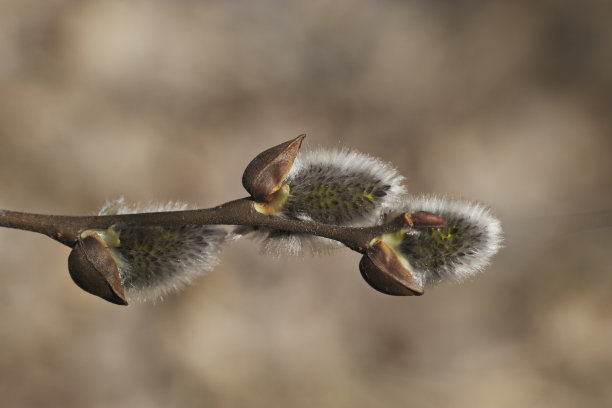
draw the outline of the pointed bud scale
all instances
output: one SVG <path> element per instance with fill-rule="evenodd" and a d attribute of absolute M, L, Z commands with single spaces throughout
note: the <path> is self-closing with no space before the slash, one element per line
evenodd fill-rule
<path fill-rule="evenodd" d="M 385 223 L 389 223 L 393 221 L 395 225 L 399 229 L 407 227 L 415 228 L 442 227 L 446 227 L 446 222 L 440 217 L 431 213 L 423 211 L 418 211 L 414 213 L 400 211 L 396 211 L 387 215 L 384 219 Z"/>
<path fill-rule="evenodd" d="M 447 226 L 445 220 L 438 216 L 434 214 L 424 211 L 418 211 L 414 213 L 405 213 L 405 216 L 409 225 L 414 228 L 439 228 Z"/>
<path fill-rule="evenodd" d="M 93 234 L 80 239 L 71 252 L 68 259 L 69 272 L 74 282 L 81 288 L 87 292 L 100 297 L 112 303 L 120 305 L 127 305 L 117 266 L 107 246 L 101 237 Z"/>
<path fill-rule="evenodd" d="M 392 248 L 390 248 L 385 242 L 379 241 L 368 248 L 366 252 L 363 256 L 359 265 L 360 271 L 365 281 L 371 286 L 378 291 L 389 295 L 402 296 L 418 296 L 423 294 L 423 289 L 421 285 L 414 277 L 408 265 L 404 264 Z"/>
<path fill-rule="evenodd" d="M 274 195 L 281 187 L 287 175 L 291 169 L 299 150 L 302 142 L 306 135 L 302 134 L 293 140 L 283 143 L 262 152 L 251 161 L 243 173 L 242 182 L 243 186 L 256 202 L 262 203 L 266 203 L 272 200 Z"/>

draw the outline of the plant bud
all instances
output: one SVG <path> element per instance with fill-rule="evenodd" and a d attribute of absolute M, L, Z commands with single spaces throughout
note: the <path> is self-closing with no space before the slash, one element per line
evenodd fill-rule
<path fill-rule="evenodd" d="M 370 286 L 379 291 L 389 295 L 402 296 L 423 295 L 423 288 L 419 282 L 413 276 L 409 266 L 403 262 L 401 258 L 385 242 L 379 241 L 367 249 L 360 262 L 359 266 L 362 276 Z"/>
<path fill-rule="evenodd" d="M 131 226 L 118 224 L 101 233 L 107 243 L 118 268 L 121 282 L 128 298 L 140 300 L 153 300 L 163 297 L 166 293 L 174 292 L 189 284 L 204 272 L 212 270 L 218 262 L 217 253 L 227 234 L 223 229 L 207 225 L 185 225 L 173 227 L 145 226 Z M 187 206 L 177 203 L 171 203 L 164 205 L 150 205 L 146 207 L 127 207 L 121 199 L 105 206 L 99 215 L 126 214 L 144 212 L 173 211 L 182 210 Z"/>
<path fill-rule="evenodd" d="M 100 297 L 112 303 L 120 305 L 127 305 L 117 266 L 113 258 L 109 249 L 103 239 L 98 235 L 93 234 L 79 239 L 69 256 L 68 261 L 69 272 L 74 282 L 81 288 L 89 293 Z"/>
<path fill-rule="evenodd" d="M 336 150 L 316 150 L 299 154 L 297 159 L 286 180 L 290 188 L 290 194 L 283 208 L 283 214 L 289 217 L 336 225 L 369 225 L 379 221 L 381 214 L 393 208 L 401 194 L 405 191 L 402 184 L 403 179 L 393 167 L 377 159 L 356 151 Z"/>
<path fill-rule="evenodd" d="M 260 203 L 266 203 L 272 200 L 274 195 L 281 187 L 294 162 L 300 148 L 302 141 L 307 135 L 303 134 L 292 140 L 263 151 L 251 161 L 243 173 L 242 182 L 243 186 L 256 201 Z"/>
<path fill-rule="evenodd" d="M 279 204 L 274 206 L 275 210 L 267 213 L 277 216 L 342 226 L 366 226 L 379 224 L 383 214 L 397 207 L 400 195 L 404 192 L 403 179 L 393 167 L 379 160 L 358 152 L 343 150 L 316 150 L 308 152 L 300 152 L 284 182 L 283 186 L 289 194 Z M 276 255 L 290 254 L 297 255 L 308 249 L 314 252 L 339 246 L 335 241 L 305 234 L 298 234 L 266 229 L 259 229 L 259 234 L 264 236 L 264 251 Z M 240 227 L 235 231 L 241 234 L 248 233 L 251 229 Z"/>
<path fill-rule="evenodd" d="M 405 228 L 395 233 L 384 235 L 376 239 L 385 243 L 401 260 L 403 265 L 409 270 L 420 287 L 437 283 L 448 279 L 460 281 L 470 277 L 487 266 L 491 258 L 501 248 L 502 234 L 500 222 L 483 205 L 461 201 L 453 201 L 436 197 L 420 197 L 416 198 L 405 198 L 400 207 L 400 211 L 415 214 L 422 212 L 417 218 L 422 227 Z M 446 226 L 429 227 L 428 223 L 436 224 L 436 217 L 446 221 Z"/>

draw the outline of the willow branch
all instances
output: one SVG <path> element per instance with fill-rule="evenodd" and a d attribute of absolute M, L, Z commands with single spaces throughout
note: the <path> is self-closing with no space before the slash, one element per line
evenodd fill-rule
<path fill-rule="evenodd" d="M 0 210 L 0 226 L 30 231 L 44 234 L 65 245 L 73 247 L 77 242 L 80 232 L 89 229 L 105 229 L 114 225 L 129 226 L 151 226 L 174 227 L 185 225 L 235 225 L 268 228 L 290 232 L 308 234 L 328 238 L 340 242 L 349 248 L 363 254 L 373 238 L 406 225 L 406 221 L 401 217 L 383 225 L 368 227 L 344 227 L 262 214 L 253 208 L 254 201 L 249 197 L 228 202 L 212 208 L 169 212 L 158 212 L 101 216 L 66 216 L 35 214 L 5 210 Z"/>

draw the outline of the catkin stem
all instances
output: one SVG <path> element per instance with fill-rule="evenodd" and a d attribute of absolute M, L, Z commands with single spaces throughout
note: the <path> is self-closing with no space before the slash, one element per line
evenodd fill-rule
<path fill-rule="evenodd" d="M 36 232 L 46 235 L 70 247 L 76 244 L 79 233 L 87 229 L 104 229 L 115 225 L 130 226 L 153 226 L 174 227 L 184 225 L 235 225 L 270 228 L 290 232 L 308 234 L 332 239 L 340 242 L 351 249 L 361 253 L 365 251 L 374 237 L 398 229 L 397 220 L 379 226 L 367 227 L 344 227 L 262 214 L 253 209 L 254 201 L 250 198 L 244 198 L 225 203 L 218 206 L 206 209 L 99 216 L 65 216 L 34 214 L 4 210 L 0 210 L 0 226 Z"/>

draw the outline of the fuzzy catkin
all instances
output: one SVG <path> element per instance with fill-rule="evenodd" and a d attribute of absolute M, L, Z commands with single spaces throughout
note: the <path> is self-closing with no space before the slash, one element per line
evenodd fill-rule
<path fill-rule="evenodd" d="M 298 156 L 285 182 L 290 188 L 290 194 L 283 208 L 283 214 L 289 217 L 317 221 L 325 224 L 358 226 L 371 224 L 386 210 L 394 205 L 399 197 L 405 190 L 401 183 L 403 179 L 391 166 L 379 160 L 359 152 L 343 150 L 324 150 L 320 149 L 303 153 Z"/>
<path fill-rule="evenodd" d="M 355 151 L 318 149 L 311 151 L 300 152 L 284 182 L 289 188 L 289 194 L 280 211 L 274 215 L 288 218 L 319 222 L 326 224 L 344 226 L 364 226 L 376 224 L 385 212 L 395 208 L 405 190 L 402 184 L 403 179 L 392 166 L 368 155 Z M 315 253 L 341 246 L 335 241 L 310 235 L 261 228 L 258 235 L 263 238 L 263 251 L 273 255 L 299 255 L 306 251 Z M 238 228 L 237 232 L 242 234 L 253 231 L 248 228 Z"/>
<path fill-rule="evenodd" d="M 488 208 L 480 204 L 431 196 L 406 197 L 399 209 L 406 212 L 428 211 L 443 218 L 448 226 L 441 228 L 407 229 L 402 232 L 401 242 L 392 244 L 396 249 L 408 262 L 416 279 L 424 286 L 434 284 L 447 279 L 461 281 L 484 269 L 489 263 L 491 258 L 501 248 L 502 232 L 500 221 L 493 216 Z"/>
<path fill-rule="evenodd" d="M 174 292 L 189 284 L 204 272 L 212 270 L 218 262 L 217 254 L 219 247 L 226 238 L 226 233 L 223 229 L 206 225 L 186 225 L 174 227 L 163 227 L 155 226 L 149 227 L 113 225 L 112 230 L 119 236 L 119 245 L 110 249 L 116 260 L 122 285 L 128 298 L 139 300 L 155 300 L 170 292 Z M 144 207 L 128 206 L 121 200 L 109 203 L 100 211 L 100 215 L 127 214 L 149 212 L 185 210 L 187 206 L 181 203 L 153 204 Z"/>

